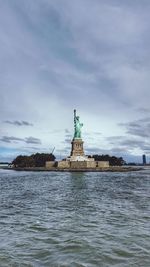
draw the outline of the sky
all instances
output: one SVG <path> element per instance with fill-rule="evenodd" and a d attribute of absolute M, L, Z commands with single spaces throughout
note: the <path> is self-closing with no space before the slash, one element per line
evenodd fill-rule
<path fill-rule="evenodd" d="M 82 131 L 85 153 L 89 155 L 96 154 L 108 154 L 122 157 L 128 162 L 141 162 L 143 153 L 150 159 L 150 108 L 149 104 L 150 94 L 150 0 L 144 0 L 78 0 L 74 1 L 68 0 L 0 0 L 0 126 L 0 161 L 12 161 L 18 154 L 27 155 L 38 152 L 51 153 L 55 147 L 54 153 L 58 159 L 66 157 L 70 154 L 71 147 L 70 143 L 73 137 L 73 110 L 76 109 L 81 121 L 84 125 Z"/>

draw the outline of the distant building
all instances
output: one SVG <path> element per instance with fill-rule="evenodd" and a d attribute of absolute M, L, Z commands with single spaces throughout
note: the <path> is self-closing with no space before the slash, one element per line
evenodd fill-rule
<path fill-rule="evenodd" d="M 143 165 L 146 165 L 146 157 L 145 153 L 142 157 L 143 161 Z"/>

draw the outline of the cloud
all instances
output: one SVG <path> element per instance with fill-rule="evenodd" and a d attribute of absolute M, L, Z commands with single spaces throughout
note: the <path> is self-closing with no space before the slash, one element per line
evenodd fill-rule
<path fill-rule="evenodd" d="M 93 132 L 94 136 L 95 135 L 101 136 L 103 134 L 100 132 Z"/>
<path fill-rule="evenodd" d="M 96 101 L 93 96 L 98 96 L 102 101 L 107 99 L 107 102 L 122 104 L 122 105 L 129 106 L 133 103 L 139 103 L 133 100 L 141 97 L 148 106 L 145 95 L 149 94 L 149 69 L 148 58 L 146 59 L 145 51 L 141 49 L 148 46 L 143 41 L 143 35 L 145 40 L 148 28 L 148 24 L 144 21 L 144 16 L 148 17 L 148 13 L 149 5 L 142 6 L 142 13 L 137 5 L 125 4 L 117 2 L 115 4 L 111 1 L 86 1 L 82 0 L 73 3 L 68 1 L 56 1 L 51 4 L 56 11 L 60 19 L 63 26 L 68 28 L 68 29 L 72 35 L 72 46 L 77 54 L 77 58 L 82 60 L 82 67 L 84 62 L 89 67 L 92 79 L 88 82 L 87 89 L 88 92 L 91 85 L 95 94 L 90 94 L 91 98 Z M 85 73 L 88 74 L 88 67 Z M 79 73 L 83 73 L 81 69 Z M 107 105 L 105 100 L 105 105 Z"/>
<path fill-rule="evenodd" d="M 10 143 L 16 141 L 14 142 L 18 141 L 16 142 L 20 141 L 24 141 L 24 139 L 12 136 L 8 137 L 10 136 L 3 136 L 0 140 L 1 141 L 6 143 Z"/>
<path fill-rule="evenodd" d="M 65 132 L 66 134 L 70 134 L 70 130 L 69 129 L 65 129 Z"/>
<path fill-rule="evenodd" d="M 142 7 L 143 14 L 135 5 L 125 4 L 117 2 L 115 4 L 110 1 L 87 1 L 83 0 L 74 2 L 64 1 L 37 1 L 36 8 L 33 2 L 26 0 L 20 5 L 16 0 L 14 4 L 6 2 L 2 6 L 1 19 L 8 32 L 11 24 L 13 33 L 8 35 L 2 30 L 3 43 L 6 43 L 5 50 L 9 48 L 9 52 L 15 64 L 15 68 L 13 68 L 13 79 L 10 73 L 10 68 L 8 69 L 9 79 L 20 84 L 25 80 L 26 88 L 21 88 L 22 97 L 26 92 L 35 94 L 34 89 L 37 85 L 37 91 L 42 89 L 44 94 L 48 97 L 55 95 L 61 103 L 70 106 L 74 103 L 78 103 L 87 110 L 90 104 L 92 106 L 91 112 L 102 108 L 107 110 L 107 106 L 112 105 L 114 109 L 117 101 L 120 106 L 132 105 L 133 97 L 140 96 L 143 90 L 149 94 L 148 87 L 149 77 L 149 73 L 141 61 L 142 55 L 146 50 L 141 48 L 142 45 L 146 47 L 146 42 L 141 42 L 145 36 L 147 25 L 143 18 L 147 13 L 147 9 Z M 9 14 L 9 20 L 6 20 L 4 14 Z M 23 103 L 24 100 L 19 93 L 18 97 Z M 97 106 L 99 98 L 102 104 Z M 19 67 L 20 78 L 17 76 Z M 14 57 L 17 52 L 19 52 L 18 57 Z M 86 95 L 82 88 L 86 88 Z M 26 41 L 26 46 L 24 46 L 24 38 Z M 4 83 L 4 87 L 8 87 L 8 85 Z M 10 42 L 12 45 L 11 49 L 9 46 Z M 4 75 L 4 82 L 7 77 Z M 75 100 L 78 94 L 78 101 Z M 138 87 L 142 85 L 142 90 Z"/>
<path fill-rule="evenodd" d="M 62 144 L 67 144 L 65 143 L 70 144 L 70 149 L 71 147 L 71 143 L 73 136 L 70 132 L 65 130 L 65 134 L 64 139 L 62 142 Z"/>
<path fill-rule="evenodd" d="M 126 123 L 120 123 L 119 126 L 122 126 L 126 128 L 126 130 L 127 134 L 134 135 L 132 136 L 137 136 L 145 138 L 149 138 L 150 136 L 150 117 L 146 117 L 146 118 L 141 119 Z"/>
<path fill-rule="evenodd" d="M 71 133 L 66 133 L 65 136 L 67 138 L 72 139 L 72 137 L 73 137 Z"/>
<path fill-rule="evenodd" d="M 4 123 L 11 124 L 17 126 L 33 126 L 33 124 L 26 121 L 19 121 L 15 120 L 17 121 L 11 121 L 8 120 L 4 121 Z"/>
<path fill-rule="evenodd" d="M 25 138 L 25 142 L 28 144 L 41 144 L 41 140 L 37 138 L 33 137 L 27 137 L 29 138 Z"/>
<path fill-rule="evenodd" d="M 108 142 L 109 152 L 118 155 L 123 156 L 128 160 L 132 158 L 132 161 L 134 161 L 134 156 L 136 160 L 137 159 L 138 159 L 136 156 L 139 156 L 139 158 L 138 162 L 139 161 L 141 161 L 141 157 L 140 155 L 144 154 L 145 153 L 148 155 L 150 155 L 150 149 L 149 142 L 149 138 L 143 138 L 143 134 L 142 136 L 140 132 L 140 134 L 136 132 L 134 133 L 132 132 L 130 137 L 129 134 L 122 136 L 110 136 L 106 138 L 106 142 Z"/>
<path fill-rule="evenodd" d="M 71 143 L 71 139 L 67 138 L 66 137 L 63 143 L 67 143 L 70 144 Z"/>
<path fill-rule="evenodd" d="M 144 114 L 149 113 L 150 115 L 150 109 L 148 108 L 140 107 L 136 109 L 139 113 L 146 113 Z"/>
<path fill-rule="evenodd" d="M 102 150 L 99 148 L 92 146 L 94 147 L 87 147 L 86 150 L 85 150 L 87 155 L 100 154 L 101 154 Z"/>
<path fill-rule="evenodd" d="M 9 143 L 16 142 L 14 143 L 18 142 L 16 143 L 20 142 L 24 142 L 28 144 L 41 144 L 41 140 L 37 138 L 34 137 L 20 138 L 12 136 L 3 136 L 0 140 L 1 141 L 7 143 Z"/>

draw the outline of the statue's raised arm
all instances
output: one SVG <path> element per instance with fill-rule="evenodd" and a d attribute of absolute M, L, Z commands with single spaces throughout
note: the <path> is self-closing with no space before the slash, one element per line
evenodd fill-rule
<path fill-rule="evenodd" d="M 76 110 L 74 110 L 74 138 L 76 139 L 80 138 L 78 139 L 81 139 L 81 128 L 83 127 L 83 123 L 80 123 L 80 117 L 76 115 Z"/>

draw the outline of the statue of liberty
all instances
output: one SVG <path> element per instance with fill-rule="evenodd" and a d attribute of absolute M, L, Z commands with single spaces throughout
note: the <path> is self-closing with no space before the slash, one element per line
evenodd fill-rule
<path fill-rule="evenodd" d="M 74 110 L 74 139 L 81 139 L 81 128 L 83 127 L 83 123 L 80 123 L 80 117 L 78 116 L 76 116 L 76 110 Z"/>

